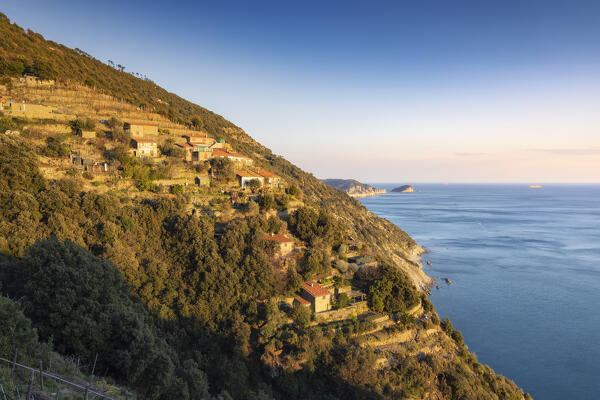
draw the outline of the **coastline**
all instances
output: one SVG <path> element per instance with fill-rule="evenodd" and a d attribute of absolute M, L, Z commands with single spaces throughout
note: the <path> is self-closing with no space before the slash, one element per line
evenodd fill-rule
<path fill-rule="evenodd" d="M 371 197 L 382 194 L 386 194 L 387 193 L 386 189 L 378 189 L 370 192 L 354 193 L 346 192 L 350 197 L 357 198 Z"/>

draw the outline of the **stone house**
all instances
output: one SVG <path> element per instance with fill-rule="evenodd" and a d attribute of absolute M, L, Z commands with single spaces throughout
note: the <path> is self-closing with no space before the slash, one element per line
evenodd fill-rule
<path fill-rule="evenodd" d="M 219 138 L 210 146 L 211 150 L 218 149 L 222 149 L 227 151 L 231 151 L 232 150 L 232 146 L 228 143 L 226 143 L 225 139 L 221 138 Z"/>
<path fill-rule="evenodd" d="M 272 233 L 268 235 L 267 234 L 266 239 L 275 243 L 278 245 L 278 252 L 280 256 L 285 256 L 292 252 L 294 247 L 294 241 L 288 238 L 283 235 L 277 234 L 272 234 Z"/>
<path fill-rule="evenodd" d="M 137 138 L 132 138 L 133 150 L 133 155 L 136 157 L 156 157 L 158 154 L 157 142 L 153 139 L 135 137 Z"/>
<path fill-rule="evenodd" d="M 264 183 L 264 178 L 261 176 L 251 171 L 241 170 L 237 170 L 239 171 L 235 171 L 236 177 L 238 181 L 239 186 L 243 189 L 245 189 L 248 187 L 248 183 L 253 180 L 259 180 L 261 187 Z"/>
<path fill-rule="evenodd" d="M 309 281 L 303 283 L 301 289 L 301 297 L 305 300 L 310 302 L 313 312 L 317 313 L 330 310 L 331 306 L 332 293 L 328 290 L 324 288 L 315 281 Z"/>
<path fill-rule="evenodd" d="M 108 172 L 109 168 L 108 163 L 103 161 L 97 161 L 90 159 L 85 159 L 85 157 L 82 161 L 83 169 L 86 171 L 93 173 L 99 173 Z"/>
<path fill-rule="evenodd" d="M 269 171 L 262 169 L 254 169 L 253 172 L 257 172 L 256 173 L 264 178 L 264 185 L 268 187 L 275 188 L 279 188 L 281 183 L 281 177 Z"/>
<path fill-rule="evenodd" d="M 158 124 L 149 122 L 138 122 L 124 121 L 124 130 L 130 133 L 131 136 L 141 138 L 154 137 L 158 136 Z"/>
<path fill-rule="evenodd" d="M 311 307 L 312 310 L 312 305 L 310 301 L 306 300 L 303 298 L 299 296 L 297 296 L 293 299 L 293 303 L 291 304 L 299 304 L 300 306 L 307 307 Z"/>
<path fill-rule="evenodd" d="M 186 138 L 186 143 L 176 143 L 176 145 L 184 150 L 184 160 L 193 163 L 208 160 L 212 158 L 212 150 L 210 146 L 215 142 L 214 139 L 204 136 L 185 135 L 182 137 Z"/>

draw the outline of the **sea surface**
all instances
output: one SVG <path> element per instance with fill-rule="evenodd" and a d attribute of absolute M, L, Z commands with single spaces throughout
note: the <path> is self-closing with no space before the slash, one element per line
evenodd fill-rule
<path fill-rule="evenodd" d="M 553 400 L 600 399 L 600 185 L 546 185 L 536 190 L 524 184 L 485 185 L 475 184 L 414 184 L 415 193 L 390 193 L 360 200 L 368 209 L 398 225 L 429 251 L 424 257 L 424 268 L 427 274 L 437 280 L 441 289 L 432 288 L 431 298 L 441 318 L 450 317 L 455 328 L 462 331 L 465 341 L 481 362 L 490 365 L 495 371 L 512 379 L 535 399 Z M 399 184 L 374 184 L 389 191 Z M 450 286 L 441 280 L 446 276 L 453 282 Z M 425 265 L 428 259 L 433 266 Z"/>

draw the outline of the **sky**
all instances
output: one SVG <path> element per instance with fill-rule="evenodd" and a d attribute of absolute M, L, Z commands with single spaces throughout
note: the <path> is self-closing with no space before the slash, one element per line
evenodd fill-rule
<path fill-rule="evenodd" d="M 261 143 L 320 178 L 352 178 L 367 182 L 528 182 L 600 182 L 600 1 L 390 1 L 240 1 L 177 1 L 167 2 L 115 1 L 23 0 L 0 5 L 0 10 L 18 25 L 39 32 L 47 39 L 84 50 L 100 60 L 126 65 L 126 71 L 143 73 L 168 90 L 223 115 Z"/>

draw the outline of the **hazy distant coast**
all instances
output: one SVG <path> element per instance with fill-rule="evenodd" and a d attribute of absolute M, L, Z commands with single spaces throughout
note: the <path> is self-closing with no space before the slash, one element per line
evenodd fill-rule
<path fill-rule="evenodd" d="M 367 184 L 365 184 L 353 179 L 326 179 L 321 180 L 326 184 L 343 191 L 352 197 L 369 197 L 377 195 L 386 193 L 386 189 L 379 189 Z"/>

